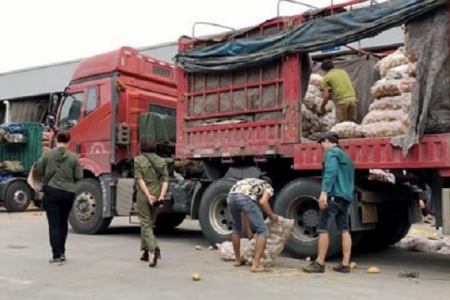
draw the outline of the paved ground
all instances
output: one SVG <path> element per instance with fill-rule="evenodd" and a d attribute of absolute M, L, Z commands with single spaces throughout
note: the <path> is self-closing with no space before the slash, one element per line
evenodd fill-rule
<path fill-rule="evenodd" d="M 14 215 L 0 212 L 0 300 L 32 300 L 110 299 L 234 299 L 302 299 L 375 299 L 379 300 L 450 299 L 450 257 L 406 252 L 398 249 L 390 249 L 381 253 L 360 255 L 354 258 L 360 268 L 351 274 L 336 274 L 331 271 L 318 275 L 305 274 L 298 270 L 305 262 L 285 257 L 279 258 L 272 272 L 265 274 L 251 274 L 247 267 L 238 269 L 220 260 L 217 252 L 207 250 L 207 244 L 202 238 L 196 222 L 188 221 L 176 232 L 168 236 L 159 237 L 163 258 L 158 269 L 152 269 L 138 260 L 139 232 L 137 228 L 128 226 L 125 219 L 115 220 L 110 231 L 103 236 L 86 236 L 70 234 L 68 244 L 68 263 L 62 267 L 48 266 L 49 250 L 45 215 L 38 212 L 28 212 Z M 419 272 L 421 277 L 416 281 L 396 277 L 400 270 Z M 366 274 L 365 269 L 376 265 L 382 272 L 376 275 Z M 198 272 L 203 279 L 198 282 L 191 281 L 192 272 Z M 205 250 L 195 251 L 194 245 L 203 245 Z"/>

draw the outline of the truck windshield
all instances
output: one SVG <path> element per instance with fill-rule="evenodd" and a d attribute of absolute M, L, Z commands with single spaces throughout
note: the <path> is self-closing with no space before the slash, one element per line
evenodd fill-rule
<path fill-rule="evenodd" d="M 79 92 L 77 93 L 69 94 L 64 98 L 62 106 L 60 111 L 59 122 L 57 125 L 58 129 L 67 130 L 77 124 L 80 118 L 81 114 L 81 108 L 83 101 L 84 96 L 84 92 Z"/>

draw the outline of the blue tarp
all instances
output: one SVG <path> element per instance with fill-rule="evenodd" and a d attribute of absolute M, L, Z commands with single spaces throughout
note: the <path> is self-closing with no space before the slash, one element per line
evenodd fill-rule
<path fill-rule="evenodd" d="M 197 49 L 180 53 L 175 56 L 176 63 L 188 72 L 199 72 L 203 73 L 228 71 L 259 64 L 276 59 L 286 54 L 293 53 L 307 53 L 344 45 L 377 35 L 388 29 L 400 26 L 417 17 L 442 5 L 447 4 L 449 0 L 393 0 L 383 3 L 358 9 L 352 11 L 307 22 L 292 28 L 270 36 L 228 41 L 220 43 L 201 49 Z"/>

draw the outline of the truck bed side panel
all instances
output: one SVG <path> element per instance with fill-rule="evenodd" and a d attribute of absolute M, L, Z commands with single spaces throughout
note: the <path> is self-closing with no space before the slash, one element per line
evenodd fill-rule
<path fill-rule="evenodd" d="M 393 147 L 389 138 L 375 138 L 343 140 L 340 144 L 350 156 L 355 163 L 356 169 L 385 169 L 438 168 L 445 169 L 450 167 L 450 134 L 437 134 L 423 137 L 420 142 L 411 148 L 406 156 L 403 155 L 401 147 Z M 322 168 L 323 152 L 319 143 L 303 143 L 295 146 L 294 169 L 303 170 L 318 170 Z"/>
<path fill-rule="evenodd" d="M 299 141 L 301 129 L 301 112 L 300 108 L 301 90 L 301 60 L 299 55 L 293 55 L 273 62 L 227 73 L 188 73 L 177 67 L 177 75 L 179 86 L 177 156 L 181 158 L 205 157 L 218 157 L 232 155 L 247 155 L 270 153 L 284 149 L 288 152 L 279 154 L 293 157 L 293 144 Z M 269 35 L 284 29 L 287 24 L 281 20 L 272 20 L 237 38 L 244 38 L 261 35 Z M 179 47 L 181 51 L 194 47 L 205 47 L 208 43 L 186 39 L 180 39 Z M 308 72 L 303 81 L 307 83 L 309 76 Z"/>

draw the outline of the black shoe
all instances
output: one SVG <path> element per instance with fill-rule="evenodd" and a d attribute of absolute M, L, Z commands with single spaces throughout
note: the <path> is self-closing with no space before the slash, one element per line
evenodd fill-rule
<path fill-rule="evenodd" d="M 49 263 L 52 265 L 59 266 L 63 265 L 63 262 L 61 258 L 55 258 L 57 259 L 53 259 L 49 260 Z"/>
<path fill-rule="evenodd" d="M 61 262 L 62 260 L 63 262 L 67 260 L 66 259 L 65 254 L 62 254 L 60 258 L 61 258 Z"/>
<path fill-rule="evenodd" d="M 149 260 L 149 253 L 148 251 L 144 251 L 140 259 L 141 261 L 148 262 Z"/>
<path fill-rule="evenodd" d="M 339 265 L 334 266 L 332 269 L 337 272 L 344 273 L 350 273 L 351 269 L 350 271 L 350 266 L 344 266 L 343 264 L 339 264 Z"/>
<path fill-rule="evenodd" d="M 307 273 L 324 273 L 325 271 L 325 266 L 319 264 L 315 261 L 304 267 L 302 267 L 302 270 Z"/>
<path fill-rule="evenodd" d="M 153 253 L 153 257 L 152 261 L 149 265 L 149 267 L 156 267 L 158 259 L 161 259 L 161 252 L 159 248 L 158 246 L 157 249 L 156 247 Z"/>

